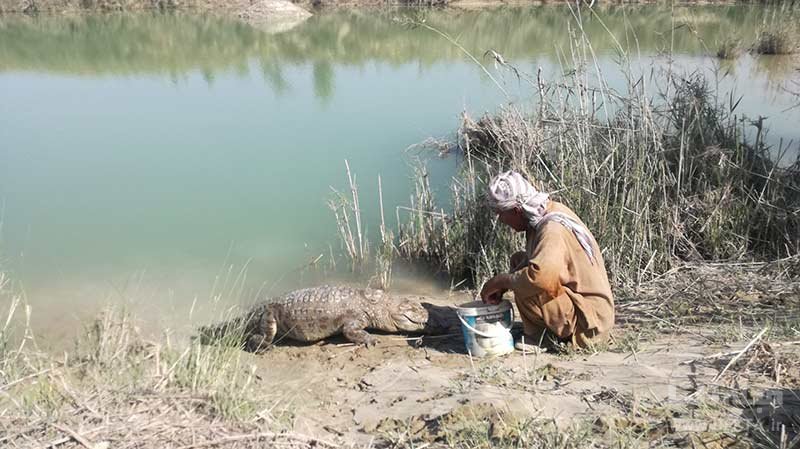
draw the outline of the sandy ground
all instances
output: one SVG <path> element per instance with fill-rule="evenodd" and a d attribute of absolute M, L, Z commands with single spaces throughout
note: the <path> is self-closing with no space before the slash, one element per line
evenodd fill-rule
<path fill-rule="evenodd" d="M 777 382 L 772 374 L 736 364 L 718 382 L 713 379 L 732 356 L 706 358 L 702 357 L 743 348 L 747 340 L 725 345 L 713 345 L 697 329 L 658 335 L 635 350 L 624 350 L 619 343 L 606 351 L 593 353 L 525 354 L 518 352 L 497 358 L 475 359 L 466 355 L 460 335 L 417 339 L 407 336 L 381 335 L 375 348 L 356 347 L 339 338 L 313 345 L 279 345 L 261 356 L 253 356 L 264 387 L 271 390 L 275 401 L 263 415 L 264 419 L 290 422 L 294 432 L 363 447 L 380 441 L 421 442 L 442 440 L 431 431 L 431 424 L 466 409 L 478 421 L 490 422 L 492 414 L 519 419 L 541 418 L 549 420 L 566 429 L 578 422 L 594 422 L 594 429 L 631 422 L 662 430 L 655 438 L 668 434 L 681 440 L 690 435 L 723 433 L 734 434 L 750 421 L 754 422 L 752 407 L 734 403 L 734 395 L 756 404 L 771 391 L 782 391 L 782 402 L 800 406 L 800 377 L 795 365 Z M 796 344 L 781 345 L 781 360 L 797 360 Z M 710 414 L 700 404 L 727 404 Z M 456 304 L 470 299 L 453 297 L 438 302 Z M 800 418 L 799 410 L 780 407 L 795 418 Z M 618 343 L 626 331 L 617 331 Z"/>

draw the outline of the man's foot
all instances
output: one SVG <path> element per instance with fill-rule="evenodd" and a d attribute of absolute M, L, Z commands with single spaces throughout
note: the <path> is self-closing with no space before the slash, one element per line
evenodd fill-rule
<path fill-rule="evenodd" d="M 539 354 L 546 353 L 547 349 L 535 344 L 525 343 L 524 344 L 522 340 L 515 342 L 514 346 L 516 350 L 522 351 L 526 353 Z"/>

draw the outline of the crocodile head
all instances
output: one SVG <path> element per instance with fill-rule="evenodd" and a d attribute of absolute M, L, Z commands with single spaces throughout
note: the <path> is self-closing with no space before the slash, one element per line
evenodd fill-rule
<path fill-rule="evenodd" d="M 422 331 L 425 327 L 428 320 L 428 312 L 424 306 L 417 301 L 406 299 L 399 301 L 390 313 L 390 319 L 392 323 L 398 331 L 415 332 Z"/>
<path fill-rule="evenodd" d="M 408 332 L 423 332 L 427 334 L 444 334 L 458 328 L 459 324 L 454 311 L 451 307 L 438 306 L 412 299 L 405 299 L 400 301 L 390 314 L 390 318 L 397 330 Z"/>

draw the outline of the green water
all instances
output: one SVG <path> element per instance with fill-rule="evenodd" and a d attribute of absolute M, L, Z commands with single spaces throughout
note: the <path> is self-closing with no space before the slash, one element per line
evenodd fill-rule
<path fill-rule="evenodd" d="M 232 284 L 283 290 L 340 275 L 292 271 L 322 254 L 321 264 L 328 266 L 331 253 L 340 253 L 333 217 L 326 205 L 333 187 L 346 190 L 345 158 L 357 176 L 368 235 L 377 235 L 377 178 L 381 175 L 387 216 L 394 225 L 396 206 L 408 204 L 411 146 L 429 137 L 452 137 L 462 110 L 477 116 L 509 101 L 528 102 L 532 92 L 515 77 L 483 61 L 509 92 L 508 98 L 454 45 L 426 30 L 403 27 L 392 19 L 417 12 L 412 10 L 324 12 L 279 33 L 225 20 L 191 15 L 109 15 L 85 17 L 42 17 L 0 16 L 0 188 L 3 263 L 23 282 L 30 303 L 73 315 L 80 302 L 120 298 L 150 304 L 185 306 L 194 300 L 207 301 L 211 291 L 229 291 Z M 794 100 L 781 89 L 797 79 L 795 60 L 746 57 L 721 65 L 708 56 L 722 40 L 734 34 L 752 41 L 761 22 L 791 13 L 739 6 L 678 8 L 649 6 L 601 9 L 598 17 L 583 17 L 601 70 L 612 87 L 624 85 L 618 66 L 620 46 L 634 56 L 634 63 L 642 72 L 666 67 L 671 52 L 673 66 L 721 77 L 720 87 L 746 95 L 738 109 L 745 114 L 767 116 L 773 142 L 796 140 L 800 109 L 788 110 Z M 571 70 L 569 52 L 575 20 L 570 10 L 559 6 L 476 10 L 425 10 L 426 22 L 444 31 L 477 56 L 492 48 L 530 74 L 541 67 L 546 77 L 556 80 Z M 457 161 L 451 158 L 431 164 L 433 184 L 444 186 Z M 233 282 L 246 266 L 246 280 Z"/>

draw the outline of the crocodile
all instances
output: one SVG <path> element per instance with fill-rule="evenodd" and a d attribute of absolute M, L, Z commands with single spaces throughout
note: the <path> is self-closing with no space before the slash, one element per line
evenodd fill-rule
<path fill-rule="evenodd" d="M 274 341 L 286 338 L 300 342 L 314 342 L 341 334 L 349 341 L 369 347 L 377 343 L 376 337 L 368 333 L 366 329 L 388 332 L 402 332 L 432 334 L 443 334 L 454 330 L 458 324 L 452 309 L 419 301 L 412 298 L 395 296 L 378 289 L 323 285 L 318 287 L 295 290 L 273 299 L 256 303 L 247 313 L 224 323 L 200 328 L 200 341 L 205 344 L 222 341 L 239 346 L 250 352 L 262 352 L 270 347 Z"/>

